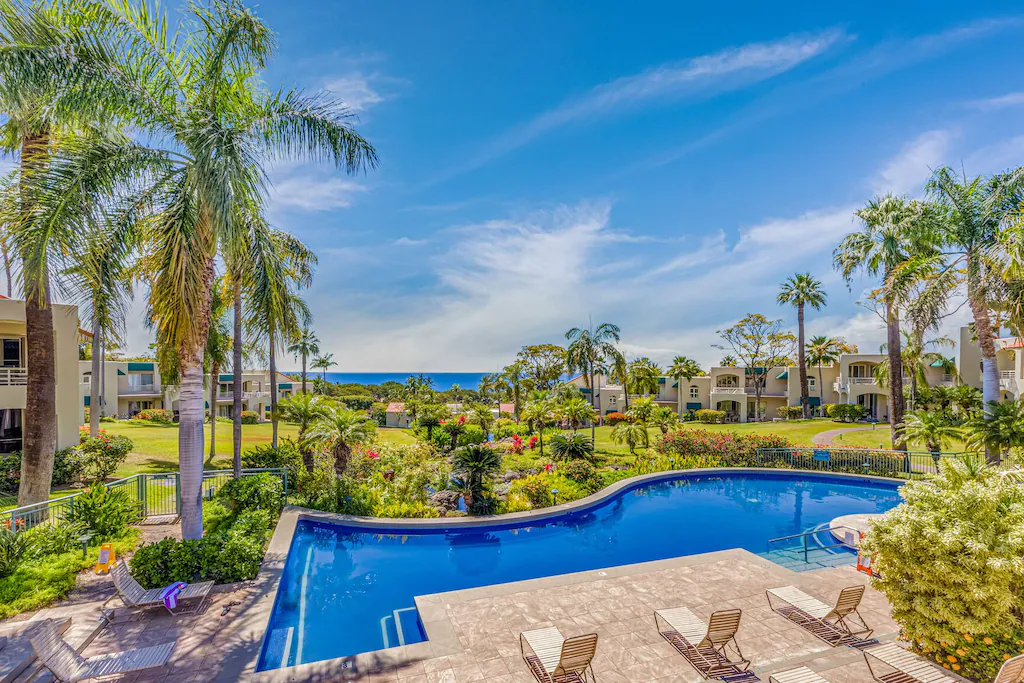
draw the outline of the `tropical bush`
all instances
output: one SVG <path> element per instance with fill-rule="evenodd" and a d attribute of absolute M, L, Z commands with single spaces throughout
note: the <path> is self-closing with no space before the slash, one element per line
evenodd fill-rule
<path fill-rule="evenodd" d="M 892 607 L 892 615 L 915 648 L 947 667 L 976 680 L 991 681 L 1006 655 L 1015 655 L 1024 650 L 1024 592 L 1024 562 L 1024 486 L 972 460 L 946 463 L 939 475 L 927 481 L 911 481 L 901 488 L 902 503 L 873 524 L 862 549 L 873 556 L 873 565 L 879 573 L 872 583 L 886 595 Z"/>
<path fill-rule="evenodd" d="M 557 473 L 573 481 L 582 487 L 588 494 L 593 493 L 600 489 L 602 485 L 595 466 L 586 460 L 582 459 L 574 459 L 558 466 Z"/>
<path fill-rule="evenodd" d="M 495 504 L 491 489 L 493 476 L 502 468 L 502 455 L 497 448 L 487 445 L 470 445 L 456 450 L 451 457 L 452 472 L 456 475 L 452 480 L 452 487 L 462 493 L 468 511 L 475 514 L 488 514 L 493 512 Z"/>
<path fill-rule="evenodd" d="M 66 517 L 71 521 L 80 523 L 92 534 L 100 539 L 123 535 L 128 526 L 141 520 L 141 511 L 137 503 L 130 498 L 127 492 L 121 489 L 111 489 L 101 484 L 94 484 L 75 498 L 75 504 Z"/>
<path fill-rule="evenodd" d="M 139 421 L 144 421 L 159 424 L 173 424 L 173 411 L 162 409 L 150 408 L 152 409 L 145 409 L 136 414 L 132 419 Z"/>
<path fill-rule="evenodd" d="M 722 466 L 747 467 L 757 465 L 756 456 L 758 448 L 789 448 L 793 445 L 788 439 L 777 435 L 743 434 L 728 432 L 714 432 L 698 429 L 682 429 L 664 436 L 654 444 L 653 450 L 662 456 L 674 458 L 678 461 L 675 469 L 683 469 L 682 465 L 686 458 L 714 458 Z"/>
<path fill-rule="evenodd" d="M 620 412 L 612 412 L 605 415 L 603 419 L 604 423 L 610 426 L 613 426 L 621 422 L 628 420 L 628 417 L 624 414 Z"/>
<path fill-rule="evenodd" d="M 801 406 L 779 406 L 777 409 L 777 413 L 778 417 L 788 419 L 801 419 L 803 416 L 803 410 Z"/>
<path fill-rule="evenodd" d="M 103 482 L 112 475 L 120 465 L 124 463 L 134 446 L 132 440 L 122 435 L 110 436 L 106 434 L 84 440 L 79 447 L 79 451 L 81 459 L 82 475 L 90 482 Z"/>
<path fill-rule="evenodd" d="M 705 424 L 719 424 L 725 422 L 726 412 L 724 411 L 708 409 L 702 409 L 695 412 L 695 416 L 698 421 Z"/>
<path fill-rule="evenodd" d="M 514 436 L 518 436 L 522 437 L 528 433 L 528 428 L 526 424 L 521 425 L 508 418 L 499 418 L 493 427 L 492 432 L 496 439 L 502 440 L 510 438 Z"/>
<path fill-rule="evenodd" d="M 271 469 L 284 468 L 288 470 L 290 481 L 295 482 L 302 467 L 302 455 L 296 443 L 290 439 L 283 439 L 276 448 L 269 444 L 255 446 L 246 450 L 242 454 L 242 467 L 248 469 Z"/>
<path fill-rule="evenodd" d="M 594 460 L 594 443 L 590 437 L 581 433 L 560 433 L 551 437 L 549 445 L 551 449 L 553 459 L 557 461 L 570 461 L 582 459 L 592 461 Z"/>
<path fill-rule="evenodd" d="M 374 509 L 374 516 L 386 518 L 434 518 L 442 516 L 437 508 L 427 503 L 417 501 L 415 502 L 399 502 L 382 505 Z"/>
<path fill-rule="evenodd" d="M 77 446 L 56 450 L 54 457 L 54 467 L 52 481 L 53 486 L 61 486 L 75 481 L 81 476 L 84 464 L 81 452 Z M 0 492 L 7 494 L 17 493 L 20 483 L 21 451 L 7 454 L 0 458 Z"/>
<path fill-rule="evenodd" d="M 0 578 L 8 576 L 14 572 L 30 550 L 30 539 L 26 538 L 24 534 L 4 528 L 0 528 Z"/>
<path fill-rule="evenodd" d="M 387 404 L 380 403 L 376 403 L 371 406 L 370 413 L 371 420 L 373 420 L 378 427 L 386 427 L 386 412 Z"/>
<path fill-rule="evenodd" d="M 839 422 L 853 422 L 861 419 L 865 417 L 866 413 L 864 406 L 857 404 L 828 404 L 828 416 Z"/>
<path fill-rule="evenodd" d="M 243 410 L 241 414 L 241 424 L 258 424 L 260 419 L 259 413 L 255 411 Z"/>
<path fill-rule="evenodd" d="M 279 476 L 268 473 L 262 473 L 256 475 L 243 477 L 236 479 L 231 479 L 222 486 L 217 496 L 233 515 L 239 515 L 243 512 L 253 510 L 263 510 L 268 511 L 276 517 L 280 512 L 284 502 L 284 495 L 283 484 Z"/>
<path fill-rule="evenodd" d="M 18 534 L 26 539 L 30 547 L 30 554 L 36 558 L 76 551 L 81 551 L 82 542 L 78 539 L 86 533 L 86 526 L 80 522 L 65 522 L 60 524 L 40 524 Z"/>
<path fill-rule="evenodd" d="M 506 511 L 510 501 L 516 510 L 524 509 L 522 503 L 527 503 L 529 507 L 525 509 L 537 509 L 553 505 L 556 499 L 556 495 L 551 492 L 557 489 L 557 504 L 573 501 L 587 496 L 590 492 L 578 483 L 560 474 L 546 473 L 541 473 L 516 480 L 511 483 L 506 498 Z"/>
<path fill-rule="evenodd" d="M 373 397 L 369 395 L 351 394 L 338 395 L 336 399 L 345 404 L 348 409 L 368 411 L 373 407 L 374 401 Z"/>

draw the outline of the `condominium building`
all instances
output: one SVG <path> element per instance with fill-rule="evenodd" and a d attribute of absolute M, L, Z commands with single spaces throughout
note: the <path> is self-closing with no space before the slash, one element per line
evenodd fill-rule
<path fill-rule="evenodd" d="M 26 333 L 25 302 L 0 296 L 0 453 L 9 453 L 22 450 L 23 429 L 27 387 L 28 367 L 25 343 Z M 83 411 L 76 390 L 72 390 L 78 383 L 78 354 L 79 342 L 89 337 L 88 333 L 80 329 L 76 306 L 52 304 L 55 347 L 54 361 L 55 365 L 57 429 L 57 448 L 66 448 L 79 443 L 78 429 Z"/>

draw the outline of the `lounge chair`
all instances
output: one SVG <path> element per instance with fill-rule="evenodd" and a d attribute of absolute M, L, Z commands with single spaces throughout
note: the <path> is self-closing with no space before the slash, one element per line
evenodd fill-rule
<path fill-rule="evenodd" d="M 834 606 L 830 606 L 792 586 L 769 589 L 766 593 L 770 608 L 832 646 L 848 645 L 859 649 L 876 645 L 879 641 L 869 638 L 874 631 L 867 626 L 858 611 L 865 589 L 863 585 L 843 588 Z"/>
<path fill-rule="evenodd" d="M 886 643 L 862 650 L 873 680 L 883 683 L 955 683 L 955 679 L 944 673 L 941 668 L 893 643 Z"/>
<path fill-rule="evenodd" d="M 122 601 L 127 607 L 141 609 L 160 606 L 165 607 L 164 601 L 160 596 L 162 589 L 154 589 L 146 590 L 132 577 L 126 563 L 120 561 L 109 571 Z M 172 614 L 198 613 L 206 601 L 215 582 L 210 581 L 201 583 L 187 585 L 177 596 L 180 605 L 177 609 L 169 610 Z"/>
<path fill-rule="evenodd" d="M 520 633 L 521 654 L 536 679 L 541 683 L 584 683 L 595 680 L 591 664 L 596 652 L 598 638 L 597 634 L 588 634 L 565 639 L 556 627 L 549 627 Z"/>
<path fill-rule="evenodd" d="M 66 642 L 51 622 L 44 622 L 30 632 L 29 640 L 39 660 L 53 675 L 56 680 L 65 683 L 116 675 L 163 666 L 167 663 L 176 641 L 154 646 L 95 656 L 87 659 L 82 657 L 73 647 Z"/>
<path fill-rule="evenodd" d="M 1024 683 L 1024 653 L 1004 662 L 994 682 L 995 683 Z"/>
<path fill-rule="evenodd" d="M 655 623 L 659 633 L 706 679 L 715 678 L 728 682 L 757 681 L 761 680 L 752 672 L 748 671 L 750 663 L 743 655 L 735 639 L 743 612 L 738 609 L 718 611 L 712 614 L 708 625 L 686 607 L 680 607 L 655 611 Z M 729 659 L 729 649 L 733 650 L 737 659 Z"/>
<path fill-rule="evenodd" d="M 829 683 L 825 678 L 805 667 L 799 667 L 771 674 L 769 679 L 770 683 Z"/>

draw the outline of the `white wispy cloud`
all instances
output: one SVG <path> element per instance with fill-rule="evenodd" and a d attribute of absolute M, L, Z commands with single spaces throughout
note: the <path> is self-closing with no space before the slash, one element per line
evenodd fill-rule
<path fill-rule="evenodd" d="M 421 246 L 426 244 L 430 241 L 426 239 L 414 239 L 404 236 L 396 239 L 391 243 L 395 246 L 402 246 L 406 247 L 415 246 Z"/>
<path fill-rule="evenodd" d="M 441 175 L 434 182 L 452 177 L 482 165 L 556 129 L 579 122 L 588 122 L 634 109 L 653 103 L 689 97 L 706 97 L 759 82 L 789 70 L 825 52 L 836 43 L 853 38 L 838 30 L 830 30 L 816 34 L 791 36 L 774 42 L 753 43 L 691 58 L 681 62 L 661 65 L 640 73 L 622 77 L 597 85 L 584 95 L 570 99 L 498 137 L 474 159 Z"/>
<path fill-rule="evenodd" d="M 331 78 L 325 84 L 324 88 L 340 99 L 345 106 L 357 113 L 363 112 L 371 107 L 384 101 L 385 98 L 372 83 L 379 79 L 379 75 L 368 75 L 358 72 L 353 72 L 347 74 Z"/>
<path fill-rule="evenodd" d="M 920 193 L 926 180 L 930 177 L 934 169 L 949 162 L 950 146 L 956 135 L 954 131 L 939 129 L 925 132 L 905 145 L 896 156 L 891 159 L 871 182 L 872 191 L 877 194 L 915 195 Z"/>
<path fill-rule="evenodd" d="M 995 110 L 1024 105 L 1024 92 L 1013 92 L 1001 96 L 990 98 L 974 100 L 964 103 L 967 108 L 982 110 Z"/>
<path fill-rule="evenodd" d="M 367 191 L 366 186 L 349 179 L 334 177 L 326 171 L 316 176 L 304 174 L 290 176 L 273 183 L 270 193 L 270 200 L 273 206 L 297 208 L 308 211 L 323 211 L 349 207 L 355 195 Z"/>

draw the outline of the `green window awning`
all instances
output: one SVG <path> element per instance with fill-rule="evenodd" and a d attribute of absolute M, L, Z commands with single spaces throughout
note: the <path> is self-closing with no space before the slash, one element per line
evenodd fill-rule
<path fill-rule="evenodd" d="M 821 403 L 821 399 L 818 397 L 808 397 L 808 404 L 811 406 L 819 406 Z"/>
<path fill-rule="evenodd" d="M 218 381 L 221 382 L 228 382 L 233 381 L 233 374 L 220 374 L 219 377 Z"/>
<path fill-rule="evenodd" d="M 154 369 L 154 363 L 150 362 L 128 362 L 128 371 L 147 372 L 152 372 Z"/>
<path fill-rule="evenodd" d="M 292 389 L 292 383 L 279 383 L 278 387 L 280 388 L 278 389 Z"/>
<path fill-rule="evenodd" d="M 663 385 L 664 384 L 666 383 L 666 378 L 662 377 L 659 377 L 658 379 L 658 383 Z"/>
<path fill-rule="evenodd" d="M 702 409 L 702 402 L 686 402 L 686 410 L 698 410 Z"/>
<path fill-rule="evenodd" d="M 84 404 L 85 408 L 90 406 L 91 396 L 85 396 L 84 399 Z"/>
<path fill-rule="evenodd" d="M 752 374 L 757 375 L 765 374 L 767 372 L 767 368 L 761 367 L 748 368 L 745 368 L 745 374 L 750 375 Z"/>
<path fill-rule="evenodd" d="M 947 361 L 937 360 L 931 363 L 930 366 L 931 367 L 939 368 L 937 367 L 943 367 L 944 363 L 948 362 L 952 363 L 955 362 L 953 358 L 951 358 Z"/>
<path fill-rule="evenodd" d="M 120 376 L 127 376 L 127 373 L 126 373 L 120 369 L 117 369 L 117 375 Z"/>
<path fill-rule="evenodd" d="M 788 378 L 788 370 L 785 370 L 777 376 L 776 379 L 783 380 L 789 379 Z"/>

